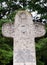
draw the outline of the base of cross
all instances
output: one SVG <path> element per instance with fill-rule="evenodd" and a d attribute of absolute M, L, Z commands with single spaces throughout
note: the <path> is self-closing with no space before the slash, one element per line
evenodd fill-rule
<path fill-rule="evenodd" d="M 31 63 L 26 62 L 28 63 L 15 63 L 12 65 L 36 65 L 36 63 L 32 63 L 30 62 Z"/>

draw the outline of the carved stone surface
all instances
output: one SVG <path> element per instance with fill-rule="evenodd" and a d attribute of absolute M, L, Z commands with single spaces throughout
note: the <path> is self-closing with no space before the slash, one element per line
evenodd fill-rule
<path fill-rule="evenodd" d="M 16 51 L 15 54 L 15 60 L 16 58 L 15 62 L 19 63 L 23 62 L 24 63 L 29 62 L 33 62 L 34 64 L 35 60 L 35 56 L 33 55 L 34 53 L 35 52 L 28 49 L 26 49 L 20 50 L 20 49 Z"/>
<path fill-rule="evenodd" d="M 36 60 L 35 47 L 35 37 L 40 37 L 44 35 L 45 33 L 45 29 L 44 25 L 43 25 L 39 23 L 34 23 L 32 20 L 32 16 L 26 11 L 20 11 L 16 14 L 15 18 L 15 22 L 13 24 L 11 23 L 7 23 L 3 24 L 2 29 L 2 34 L 7 37 L 12 37 L 14 40 L 14 44 L 13 57 L 13 65 L 36 65 Z"/>

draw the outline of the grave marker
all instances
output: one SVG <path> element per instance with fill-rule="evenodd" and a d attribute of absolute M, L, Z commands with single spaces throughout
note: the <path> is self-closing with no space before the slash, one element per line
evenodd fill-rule
<path fill-rule="evenodd" d="M 14 42 L 13 45 L 14 43 L 13 49 L 14 47 L 13 54 L 13 65 L 36 65 L 36 59 L 35 46 L 35 39 L 36 37 L 40 37 L 44 35 L 45 33 L 45 28 L 43 24 L 39 23 L 34 23 L 32 20 L 32 16 L 26 11 L 20 11 L 16 14 L 15 18 L 15 22 L 13 24 L 11 23 L 4 23 L 2 27 L 2 34 L 7 37 L 12 37 Z"/>

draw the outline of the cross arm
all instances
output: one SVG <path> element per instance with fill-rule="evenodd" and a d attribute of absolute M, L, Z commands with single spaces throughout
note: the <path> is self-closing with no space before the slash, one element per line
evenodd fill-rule
<path fill-rule="evenodd" d="M 35 28 L 35 37 L 40 37 L 45 35 L 46 31 L 45 30 L 45 26 L 41 23 L 34 23 L 34 28 L 35 26 L 34 30 Z"/>
<path fill-rule="evenodd" d="M 3 36 L 8 37 L 13 37 L 14 35 L 14 25 L 11 23 L 4 23 L 2 27 L 2 32 Z"/>

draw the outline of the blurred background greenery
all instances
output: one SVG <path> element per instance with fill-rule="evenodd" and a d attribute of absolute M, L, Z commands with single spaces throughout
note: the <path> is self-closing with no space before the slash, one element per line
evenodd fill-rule
<path fill-rule="evenodd" d="M 47 0 L 0 0 L 0 65 L 13 65 L 13 39 L 12 38 L 7 38 L 2 36 L 2 24 L 7 22 L 14 22 L 14 18 L 18 10 L 19 11 L 19 10 L 27 10 L 28 12 L 30 12 L 30 13 L 36 13 L 36 16 L 33 16 L 33 14 L 32 14 L 34 23 L 36 21 L 36 22 L 41 22 L 41 23 L 45 24 L 46 33 L 45 36 L 41 37 L 41 38 L 37 38 L 35 40 L 36 41 L 36 60 L 37 60 L 37 65 L 47 65 Z M 35 15 L 35 14 L 34 15 Z"/>

